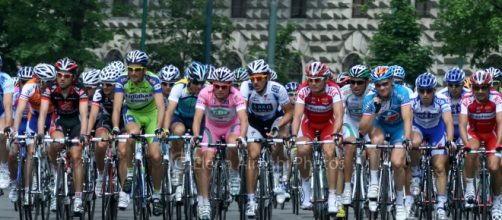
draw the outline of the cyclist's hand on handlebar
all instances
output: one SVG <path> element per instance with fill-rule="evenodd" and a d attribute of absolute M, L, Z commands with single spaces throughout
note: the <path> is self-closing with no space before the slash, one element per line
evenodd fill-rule
<path fill-rule="evenodd" d="M 378 114 L 382 106 L 381 107 L 381 102 L 379 98 L 377 97 L 375 97 L 373 101 L 374 101 L 373 103 L 375 108 L 375 112 L 373 113 Z"/>
<path fill-rule="evenodd" d="M 199 136 L 192 136 L 192 138 L 190 140 L 190 144 L 194 147 L 198 146 L 200 141 Z"/>
<path fill-rule="evenodd" d="M 89 139 L 88 135 L 82 134 L 81 133 L 79 139 L 81 144 L 87 144 L 89 140 Z"/>
<path fill-rule="evenodd" d="M 456 143 L 454 141 L 450 140 L 449 139 L 446 143 L 446 147 L 451 150 L 454 151 L 457 149 Z"/>
<path fill-rule="evenodd" d="M 291 135 L 288 141 L 290 144 L 290 146 L 294 146 L 296 143 L 297 136 L 296 135 L 292 135 L 292 137 Z"/>
<path fill-rule="evenodd" d="M 154 132 L 157 137 L 160 138 L 164 138 L 166 135 L 167 131 L 163 128 L 156 128 Z"/>
<path fill-rule="evenodd" d="M 247 147 L 247 142 L 245 138 L 243 137 L 239 137 L 238 136 L 237 141 L 239 144 L 241 148 L 243 148 Z"/>
<path fill-rule="evenodd" d="M 407 151 L 411 150 L 412 146 L 411 140 L 410 140 L 406 138 L 406 139 L 403 140 L 402 144 L 406 149 Z"/>
<path fill-rule="evenodd" d="M 43 137 L 44 139 L 44 134 L 39 134 L 41 133 L 37 134 L 35 140 L 37 145 L 42 143 Z"/>
<path fill-rule="evenodd" d="M 114 127 L 112 130 L 112 135 L 115 136 L 119 135 L 120 133 L 120 129 L 118 127 Z"/>
<path fill-rule="evenodd" d="M 279 127 L 275 126 L 272 127 L 270 132 L 266 134 L 269 138 L 274 138 L 278 136 L 279 132 Z"/>
<path fill-rule="evenodd" d="M 332 136 L 335 143 L 337 145 L 341 144 L 343 141 L 343 136 L 337 133 L 334 133 L 330 135 Z"/>

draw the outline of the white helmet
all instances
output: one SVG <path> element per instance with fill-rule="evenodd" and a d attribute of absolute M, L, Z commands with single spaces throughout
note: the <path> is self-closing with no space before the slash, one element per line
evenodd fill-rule
<path fill-rule="evenodd" d="M 27 66 L 23 67 L 21 67 L 17 72 L 17 77 L 22 80 L 28 80 L 32 78 L 33 76 L 33 67 Z"/>
<path fill-rule="evenodd" d="M 35 66 L 33 71 L 36 76 L 42 81 L 52 81 L 56 79 L 56 73 L 55 68 L 53 65 L 44 63 L 40 63 Z"/>
<path fill-rule="evenodd" d="M 123 62 L 121 61 L 113 61 L 107 65 L 107 67 L 110 66 L 114 67 L 121 71 L 121 72 L 125 72 L 125 66 Z"/>
<path fill-rule="evenodd" d="M 94 69 L 92 68 L 82 73 L 80 79 L 81 77 L 81 82 L 86 86 L 96 86 L 100 84 L 100 72 L 98 69 Z"/>
<path fill-rule="evenodd" d="M 213 73 L 214 79 L 213 79 L 214 81 L 223 82 L 231 82 L 235 81 L 235 79 L 234 75 L 230 69 L 226 67 L 221 67 L 216 69 L 215 69 Z"/>
<path fill-rule="evenodd" d="M 249 75 L 266 73 L 266 74 L 270 73 L 270 69 L 268 64 L 262 59 L 258 59 L 253 61 L 247 65 L 248 73 Z"/>
<path fill-rule="evenodd" d="M 100 71 L 100 81 L 103 83 L 115 83 L 118 78 L 122 73 L 122 72 L 119 68 L 112 66 L 108 65 L 110 66 L 107 66 Z"/>
<path fill-rule="evenodd" d="M 180 79 L 180 73 L 179 69 L 175 66 L 170 64 L 163 67 L 158 74 L 159 77 L 162 82 L 172 82 L 176 81 Z"/>

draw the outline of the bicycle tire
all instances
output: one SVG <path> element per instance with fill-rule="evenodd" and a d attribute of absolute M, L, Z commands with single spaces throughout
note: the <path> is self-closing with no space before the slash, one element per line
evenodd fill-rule
<path fill-rule="evenodd" d="M 143 196 L 142 196 L 144 188 L 142 177 L 141 163 L 136 161 L 134 165 L 133 179 L 131 188 L 132 192 L 133 204 L 133 209 L 134 219 L 137 220 L 144 220 L 144 211 L 145 211 L 143 207 Z"/>
<path fill-rule="evenodd" d="M 106 161 L 104 166 L 104 170 L 102 180 L 103 180 L 102 184 L 104 185 L 102 187 L 103 191 L 101 192 L 102 204 L 102 220 L 115 220 L 117 217 L 118 202 L 116 198 L 116 193 L 118 189 L 117 182 L 114 177 L 116 171 L 112 165 L 110 161 Z"/>
<path fill-rule="evenodd" d="M 170 174 L 169 176 L 170 170 L 169 161 L 165 160 L 164 161 L 164 179 L 163 179 L 161 187 L 162 203 L 164 207 L 162 215 L 163 220 L 170 220 L 172 217 L 172 208 L 171 189 L 171 185 Z"/>
<path fill-rule="evenodd" d="M 388 184 L 389 178 L 389 171 L 384 167 L 381 171 L 380 181 L 381 181 L 380 187 L 379 202 L 380 219 L 385 220 L 389 219 L 388 218 L 387 212 L 387 208 L 389 204 L 389 197 L 388 193 L 389 183 Z"/>
<path fill-rule="evenodd" d="M 363 185 L 362 187 L 361 179 L 362 165 L 358 164 L 356 164 L 355 174 L 355 178 L 354 189 L 355 189 L 353 202 L 354 216 L 356 220 L 360 220 L 363 219 L 363 213 L 364 203 L 362 191 L 361 192 Z"/>
<path fill-rule="evenodd" d="M 239 215 L 239 219 L 242 220 L 246 220 L 247 216 L 245 215 L 246 207 L 247 194 L 246 189 L 246 166 L 242 164 L 247 164 L 245 163 L 239 163 L 239 174 L 241 178 L 240 188 L 240 192 L 236 200 L 238 204 Z M 240 161 L 247 161 L 246 155 L 245 157 L 243 154 L 242 158 L 244 158 Z"/>
<path fill-rule="evenodd" d="M 83 177 L 84 182 L 82 195 L 83 205 L 83 211 L 80 215 L 80 219 L 83 220 L 87 219 L 88 220 L 94 220 L 95 202 L 96 198 L 94 190 L 95 188 L 95 182 L 97 175 L 95 169 L 95 165 L 92 159 L 91 159 L 90 163 L 86 165 L 83 166 L 84 170 L 84 179 Z"/>
<path fill-rule="evenodd" d="M 454 211 L 453 220 L 462 220 L 463 218 L 464 208 L 463 210 L 464 205 L 463 200 L 464 196 L 463 185 L 463 176 L 460 167 L 457 167 L 454 176 L 455 174 L 455 181 L 454 188 L 455 186 L 454 193 Z"/>
<path fill-rule="evenodd" d="M 29 183 L 28 190 L 30 191 L 28 200 L 30 205 L 27 206 L 26 214 L 30 216 L 25 219 L 31 219 L 31 212 L 31 208 L 34 208 L 35 213 L 34 214 L 35 219 L 37 219 L 40 214 L 42 208 L 41 205 L 40 193 L 42 192 L 41 187 L 41 179 L 39 175 L 40 169 L 39 165 L 40 166 L 38 158 L 34 157 L 32 157 L 32 158 L 28 175 L 29 179 L 28 181 Z M 37 181 L 37 186 L 34 187 L 38 191 L 32 197 L 31 195 L 31 190 L 34 189 L 33 183 L 34 185 L 34 179 L 38 180 Z"/>
<path fill-rule="evenodd" d="M 433 201 L 433 189 L 432 172 L 430 169 L 426 169 L 426 205 L 425 209 L 426 219 L 428 220 L 432 220 L 433 212 L 434 212 Z"/>
<path fill-rule="evenodd" d="M 191 173 L 192 171 L 188 169 L 192 169 L 191 167 L 185 166 L 186 172 L 185 170 L 184 185 L 184 190 L 185 194 L 183 198 L 183 207 L 185 218 L 186 220 L 190 220 L 194 219 L 194 214 L 195 214 L 194 210 L 197 210 L 194 208 L 195 202 L 193 202 L 192 187 L 193 183 L 192 182 Z M 180 215 L 181 213 L 181 207 L 178 206 L 180 210 Z M 181 219 L 181 217 L 177 219 Z"/>
<path fill-rule="evenodd" d="M 211 209 L 211 219 L 219 219 L 220 210 L 221 202 L 221 170 L 220 161 L 216 160 L 213 163 L 212 168 L 210 184 L 210 192 L 209 196 Z"/>
<path fill-rule="evenodd" d="M 265 212 L 267 220 L 270 220 L 272 217 L 273 204 L 276 203 L 276 202 L 273 190 L 274 183 L 273 182 L 274 178 L 273 177 L 273 171 L 272 164 L 270 163 L 268 163 L 268 172 L 267 170 L 268 178 L 268 190 L 267 188 L 268 196 L 268 201 Z M 267 161 L 269 160 L 267 157 Z"/>
<path fill-rule="evenodd" d="M 265 212 L 264 214 L 265 209 L 266 191 L 266 184 L 268 175 L 266 175 L 266 168 L 261 166 L 259 167 L 258 182 L 259 190 L 259 194 L 258 199 L 257 197 L 258 203 L 257 216 L 259 220 L 265 220 Z"/>
<path fill-rule="evenodd" d="M 15 209 L 17 209 L 19 219 L 22 220 L 28 219 L 26 215 L 27 215 L 27 208 L 29 211 L 29 206 L 24 206 L 23 202 L 25 198 L 23 197 L 25 196 L 24 189 L 24 179 L 23 175 L 24 173 L 23 171 L 24 167 L 21 156 L 19 154 L 18 159 L 18 165 L 18 169 L 21 169 L 19 175 L 20 175 L 16 184 L 16 189 L 18 196 L 18 198 L 15 204 Z"/>
<path fill-rule="evenodd" d="M 64 202 L 64 195 L 62 195 L 63 181 L 64 169 L 64 165 L 62 162 L 58 162 L 57 172 L 56 177 L 56 182 L 55 186 L 56 188 L 55 192 L 56 206 L 56 219 L 58 220 L 62 220 L 66 218 L 66 214 L 65 212 L 66 208 Z"/>
<path fill-rule="evenodd" d="M 292 175 L 291 186 L 291 190 L 292 194 L 291 196 L 292 198 L 293 214 L 298 215 L 299 215 L 299 209 L 301 200 L 300 189 L 300 182 L 297 165 L 296 163 L 293 163 L 291 170 Z"/>
<path fill-rule="evenodd" d="M 42 193 L 40 198 L 39 196 L 40 203 L 40 207 L 42 220 L 49 220 L 51 211 L 50 210 L 50 206 L 52 197 L 52 190 L 49 186 L 53 183 L 51 171 L 47 156 L 45 155 L 39 158 L 38 157 L 39 161 L 40 170 L 42 175 L 41 175 L 39 183 L 40 190 Z"/>
<path fill-rule="evenodd" d="M 480 169 L 484 169 L 484 173 L 480 179 L 481 183 L 480 182 L 481 188 L 481 205 L 481 220 L 487 220 L 488 218 L 488 193 L 487 188 L 488 190 L 489 185 L 487 182 L 489 178 L 488 176 L 488 172 L 485 169 L 487 168 L 482 168 Z"/>

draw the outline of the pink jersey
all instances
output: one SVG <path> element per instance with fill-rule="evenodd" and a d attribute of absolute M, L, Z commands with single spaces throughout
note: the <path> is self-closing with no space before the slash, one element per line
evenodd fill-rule
<path fill-rule="evenodd" d="M 229 96 L 225 100 L 221 100 L 217 98 L 213 92 L 213 86 L 209 85 L 202 89 L 199 93 L 196 106 L 197 109 L 205 110 L 205 122 L 206 126 L 217 127 L 229 127 L 239 121 L 237 114 L 238 111 L 244 111 L 246 107 L 245 101 L 241 95 L 238 89 L 232 87 Z"/>

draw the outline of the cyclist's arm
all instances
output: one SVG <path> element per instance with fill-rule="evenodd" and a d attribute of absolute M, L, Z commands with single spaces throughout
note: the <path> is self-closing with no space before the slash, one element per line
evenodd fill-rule
<path fill-rule="evenodd" d="M 467 114 L 460 114 L 459 117 L 459 130 L 460 136 L 464 144 L 465 145 L 469 144 L 467 136 L 467 127 L 468 121 Z"/>
<path fill-rule="evenodd" d="M 502 143 L 502 112 L 498 112 L 496 113 L 497 127 L 497 144 L 500 146 Z"/>
<path fill-rule="evenodd" d="M 341 132 L 341 130 L 343 123 L 344 110 L 343 106 L 342 101 L 338 101 L 338 102 L 333 103 L 334 115 L 333 114 L 334 120 L 334 124 L 333 133 L 337 133 L 337 134 Z"/>
<path fill-rule="evenodd" d="M 13 93 L 5 93 L 3 96 L 3 100 L 5 115 L 5 127 L 10 127 L 12 124 L 12 109 Z"/>
<path fill-rule="evenodd" d="M 112 124 L 114 128 L 118 128 L 120 124 L 120 117 L 122 105 L 124 97 L 124 93 L 118 92 L 116 91 L 114 95 L 113 111 L 112 116 Z"/>
<path fill-rule="evenodd" d="M 290 123 L 293 117 L 293 115 L 294 105 L 289 102 L 282 106 L 282 108 L 284 112 L 284 114 L 282 118 L 278 123 L 278 125 L 277 125 L 279 129 L 283 128 L 285 126 L 289 123 Z"/>
<path fill-rule="evenodd" d="M 364 114 L 361 119 L 359 127 L 359 133 L 363 136 L 369 133 L 371 128 L 373 127 L 373 121 L 375 120 L 376 114 L 374 113 L 372 114 Z"/>
<path fill-rule="evenodd" d="M 98 112 L 99 114 L 100 106 L 98 105 L 92 104 L 91 107 L 91 111 L 89 116 L 88 127 L 86 134 L 89 135 L 90 135 L 93 127 L 94 127 L 97 118 Z"/>
<path fill-rule="evenodd" d="M 292 125 L 292 135 L 297 136 L 299 131 L 300 127 L 301 120 L 303 115 L 305 106 L 303 103 L 298 103 L 298 101 L 295 105 L 294 109 L 294 113 Z"/>
<path fill-rule="evenodd" d="M 38 132 L 39 134 L 43 134 L 44 132 L 44 128 L 47 115 L 47 114 L 49 107 L 50 101 L 51 100 L 42 98 L 40 108 L 40 114 L 38 118 L 38 124 L 37 122 Z"/>
<path fill-rule="evenodd" d="M 406 139 L 410 140 L 411 138 L 412 123 L 413 117 L 412 113 L 411 106 L 410 104 L 406 105 L 401 106 L 401 111 L 404 127 L 404 135 Z"/>
<path fill-rule="evenodd" d="M 87 131 L 88 121 L 88 103 L 87 99 L 83 101 L 79 101 L 79 109 L 81 126 L 80 130 L 80 134 L 84 134 L 85 135 Z"/>
<path fill-rule="evenodd" d="M 192 127 L 193 135 L 196 137 L 200 135 L 202 131 L 200 131 L 200 127 L 202 120 L 203 115 L 205 110 L 197 108 L 196 109 L 194 116 Z"/>
<path fill-rule="evenodd" d="M 238 116 L 240 123 L 240 137 L 246 137 L 247 133 L 248 125 L 248 120 L 246 110 L 239 110 L 241 111 L 237 111 Z"/>
<path fill-rule="evenodd" d="M 170 125 L 172 121 L 172 117 L 176 108 L 178 103 L 171 100 L 170 100 L 168 104 L 167 108 L 165 112 L 165 117 L 164 119 L 163 128 L 168 129 L 170 128 Z"/>
<path fill-rule="evenodd" d="M 163 93 L 155 93 L 154 95 L 154 99 L 157 109 L 158 114 L 157 115 L 157 127 L 155 128 L 162 128 L 164 115 L 163 113 L 165 112 L 164 100 L 162 94 Z"/>
<path fill-rule="evenodd" d="M 451 112 L 452 111 L 447 111 L 449 112 L 443 112 L 442 114 L 442 118 L 446 126 L 447 138 L 448 141 L 453 141 L 454 135 L 454 131 L 453 118 Z"/>
<path fill-rule="evenodd" d="M 20 122 L 21 124 L 22 117 L 24 110 L 25 109 L 27 104 L 27 100 L 20 98 L 18 102 L 15 114 L 13 128 L 14 131 L 17 132 L 19 128 Z"/>

